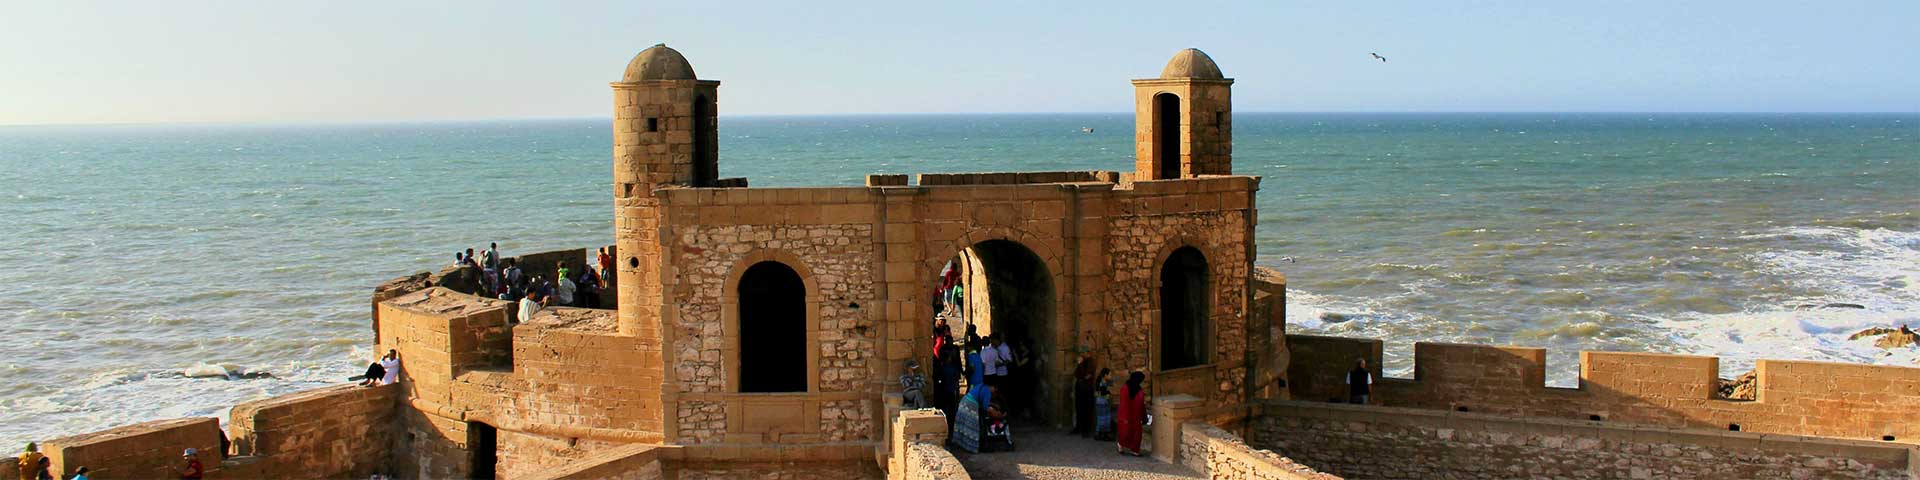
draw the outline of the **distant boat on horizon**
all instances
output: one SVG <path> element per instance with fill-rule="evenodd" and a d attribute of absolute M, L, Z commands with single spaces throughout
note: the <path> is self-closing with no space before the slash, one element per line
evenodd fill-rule
<path fill-rule="evenodd" d="M 1081 129 L 1082 133 L 1089 134 L 1094 133 L 1094 128 L 1092 127 L 1084 127 Z"/>

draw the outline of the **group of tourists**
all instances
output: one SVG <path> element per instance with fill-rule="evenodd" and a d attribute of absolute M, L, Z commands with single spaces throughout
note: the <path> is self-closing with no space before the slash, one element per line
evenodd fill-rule
<path fill-rule="evenodd" d="M 1027 338 L 1010 340 L 999 331 L 981 338 L 975 324 L 967 319 L 965 292 L 959 268 L 951 261 L 940 271 L 941 282 L 931 297 L 934 308 L 930 396 L 918 361 L 908 361 L 907 370 L 900 378 L 904 405 L 909 408 L 937 408 L 945 414 L 952 432 L 961 401 L 973 401 L 979 408 L 980 431 L 991 437 L 997 425 L 1002 429 L 1010 414 L 1033 414 L 1038 369 Z M 1114 386 L 1111 369 L 1097 368 L 1091 349 L 1082 347 L 1074 373 L 1074 423 L 1070 433 L 1103 441 L 1114 441 L 1120 454 L 1140 456 L 1143 430 L 1149 419 L 1146 410 L 1145 373 L 1137 371 L 1130 372 L 1122 385 Z M 964 325 L 964 333 L 956 336 L 953 325 Z"/>
<path fill-rule="evenodd" d="M 25 451 L 18 458 L 18 478 L 22 480 L 62 480 L 52 472 L 51 459 L 39 451 L 36 443 L 26 443 Z M 195 448 L 186 448 L 183 453 L 181 466 L 172 469 L 179 479 L 201 479 L 205 474 L 205 468 L 199 460 Z M 86 466 L 78 466 L 73 469 L 73 474 L 64 478 L 64 480 L 88 480 L 90 473 L 90 468 Z"/>
<path fill-rule="evenodd" d="M 1074 373 L 1074 424 L 1069 433 L 1102 441 L 1114 441 L 1118 452 L 1125 455 L 1142 456 L 1141 445 L 1144 428 L 1150 420 L 1146 410 L 1145 374 L 1138 370 L 1130 372 L 1124 383 L 1117 389 L 1113 388 L 1110 368 L 1096 368 L 1095 360 L 1088 349 L 1082 348 Z"/>
<path fill-rule="evenodd" d="M 478 273 L 470 286 L 476 294 L 517 303 L 519 307 L 515 321 L 523 321 L 541 309 L 552 306 L 561 306 L 587 308 L 603 308 L 601 293 L 609 286 L 607 280 L 613 272 L 613 257 L 606 247 L 598 249 L 594 264 L 580 269 L 577 275 L 564 263 L 556 268 L 553 278 L 549 278 L 542 274 L 525 272 L 516 259 L 500 257 L 496 243 L 490 243 L 488 249 L 478 252 L 471 248 L 455 254 L 454 266 Z"/>

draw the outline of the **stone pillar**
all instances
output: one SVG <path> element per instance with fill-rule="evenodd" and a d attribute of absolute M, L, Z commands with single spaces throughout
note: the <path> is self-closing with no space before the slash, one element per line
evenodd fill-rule
<path fill-rule="evenodd" d="M 1177 463 L 1180 443 L 1181 426 L 1188 421 L 1198 421 L 1205 405 L 1204 400 L 1186 394 L 1175 394 L 1154 399 L 1151 410 L 1155 423 L 1150 427 L 1152 436 L 1152 457 L 1164 463 Z"/>
<path fill-rule="evenodd" d="M 892 434 L 889 439 L 890 451 L 888 463 L 888 479 L 893 480 L 905 478 L 907 450 L 907 446 L 915 442 L 943 445 L 947 438 L 947 424 L 945 416 L 941 411 L 933 409 L 903 410 L 893 419 L 891 428 Z"/>

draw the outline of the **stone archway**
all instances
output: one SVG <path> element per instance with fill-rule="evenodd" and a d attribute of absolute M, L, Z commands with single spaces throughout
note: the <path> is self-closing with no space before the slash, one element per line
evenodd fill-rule
<path fill-rule="evenodd" d="M 1026 361 L 1009 369 L 1012 376 L 1001 394 L 1005 404 L 1018 418 L 1049 424 L 1071 421 L 1071 412 L 1059 411 L 1070 395 L 1071 379 L 1061 374 L 1053 352 L 1059 351 L 1057 293 L 1053 275 L 1045 261 L 1030 248 L 1014 240 L 990 239 L 967 246 L 951 258 L 962 293 L 954 306 L 961 314 L 951 326 L 957 340 L 964 342 L 968 324 L 974 325 L 982 338 L 998 333 Z"/>

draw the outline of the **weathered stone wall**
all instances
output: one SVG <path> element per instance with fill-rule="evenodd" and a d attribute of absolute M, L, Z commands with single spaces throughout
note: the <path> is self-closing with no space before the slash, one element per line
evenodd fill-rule
<path fill-rule="evenodd" d="M 196 449 L 198 458 L 209 473 L 217 473 L 221 462 L 221 439 L 218 420 L 210 417 L 189 417 L 140 423 L 101 431 L 47 440 L 40 443 L 41 451 L 51 460 L 51 469 L 58 478 L 70 477 L 78 467 L 85 466 L 90 470 L 89 478 L 96 479 L 174 478 L 178 467 L 183 465 L 182 454 L 187 447 Z M 5 463 L 11 477 L 15 463 L 9 459 Z"/>
<path fill-rule="evenodd" d="M 454 379 L 460 372 L 481 368 L 503 368 L 512 356 L 511 339 L 507 311 L 513 306 L 509 302 L 481 298 L 437 287 L 403 295 L 380 304 L 381 331 L 379 335 L 383 342 L 376 351 L 396 350 L 400 354 L 402 384 L 408 398 L 425 400 L 443 405 L 450 404 Z"/>
<path fill-rule="evenodd" d="M 936 410 L 909 410 L 898 413 L 892 420 L 892 426 L 889 430 L 888 480 L 965 480 L 971 478 L 956 458 L 941 446 L 946 442 L 948 432 L 945 415 Z"/>
<path fill-rule="evenodd" d="M 507 477 L 537 480 L 656 480 L 667 478 L 659 452 L 662 447 L 646 444 L 631 444 L 599 450 L 595 453 L 559 466 Z"/>
<path fill-rule="evenodd" d="M 1268 267 L 1253 267 L 1250 289 L 1252 308 L 1248 322 L 1248 355 L 1254 366 L 1254 372 L 1248 377 L 1252 385 L 1251 393 L 1257 399 L 1291 399 L 1286 384 L 1286 373 L 1290 364 L 1291 357 L 1286 340 L 1285 321 L 1286 316 L 1285 299 L 1286 276 Z"/>
<path fill-rule="evenodd" d="M 1844 364 L 1819 362 L 1760 360 L 1757 367 L 1757 399 L 1750 402 L 1718 398 L 1718 359 L 1713 357 L 1615 352 L 1583 352 L 1579 388 L 1549 388 L 1544 385 L 1545 360 L 1544 349 L 1432 343 L 1415 343 L 1415 379 L 1381 379 L 1376 382 L 1372 402 L 1381 405 L 1583 420 L 1597 418 L 1612 422 L 1728 430 L 1871 440 L 1913 441 L 1920 438 L 1920 424 L 1910 420 L 1920 412 L 1920 368 Z M 1313 401 L 1345 397 L 1344 375 L 1356 358 L 1367 358 L 1378 376 L 1381 347 L 1378 340 L 1289 335 L 1292 358 L 1290 376 L 1293 398 Z"/>
<path fill-rule="evenodd" d="M 873 209 L 867 189 L 673 189 L 660 191 L 668 206 L 662 237 L 667 264 L 676 272 L 663 286 L 670 315 L 664 335 L 667 343 L 666 402 L 676 407 L 669 420 L 675 442 L 690 444 L 729 442 L 807 443 L 873 440 L 879 385 L 875 384 L 882 334 L 877 324 L 885 313 L 874 282 L 878 277 Z M 748 267 L 763 261 L 776 261 L 793 269 L 806 285 L 806 336 L 806 358 L 808 391 L 778 394 L 740 394 L 739 389 L 739 314 L 738 281 Z"/>
<path fill-rule="evenodd" d="M 401 387 L 397 385 L 370 387 L 348 384 L 321 388 L 239 404 L 231 409 L 229 431 L 235 455 L 262 457 L 249 466 L 250 473 L 277 478 L 367 477 L 375 473 L 388 473 L 390 458 L 381 453 L 391 451 L 376 446 L 395 445 L 400 428 L 396 412 Z"/>
<path fill-rule="evenodd" d="M 1908 445 L 1731 432 L 1723 432 L 1560 420 L 1522 419 L 1475 413 L 1298 402 L 1271 402 L 1253 422 L 1253 445 L 1271 450 L 1317 470 L 1355 478 L 1402 479 L 1457 478 L 1732 478 L 1755 479 L 1857 478 L 1878 479 L 1914 478 Z"/>
<path fill-rule="evenodd" d="M 674 480 L 882 480 L 884 476 L 869 459 L 864 461 L 794 461 L 772 462 L 711 462 L 687 460 L 669 464 L 670 478 Z"/>
<path fill-rule="evenodd" d="M 1183 424 L 1178 455 L 1181 464 L 1213 480 L 1338 480 L 1338 476 L 1319 472 L 1270 451 L 1252 448 L 1233 434 L 1204 422 L 1192 421 Z"/>
<path fill-rule="evenodd" d="M 622 449 L 625 444 L 613 442 L 573 437 L 561 437 L 506 430 L 497 431 L 497 456 L 496 473 L 502 478 L 520 478 L 535 477 L 580 463 L 589 463 L 607 458 L 598 456 L 599 452 Z M 656 464 L 654 470 L 659 470 Z"/>
<path fill-rule="evenodd" d="M 1107 293 L 1109 335 L 1105 346 L 1108 363 L 1121 378 L 1131 369 L 1157 373 L 1154 395 L 1184 393 L 1221 405 L 1240 402 L 1246 377 L 1249 259 L 1251 201 L 1258 182 L 1250 177 L 1217 177 L 1172 181 L 1144 181 L 1133 183 L 1133 195 L 1118 196 L 1108 211 L 1114 216 L 1106 243 L 1110 278 Z M 1211 272 L 1207 291 L 1213 298 L 1210 318 L 1212 359 L 1208 364 L 1165 373 L 1158 368 L 1161 304 L 1159 296 L 1161 268 L 1175 249 L 1191 246 L 1201 251 Z"/>

